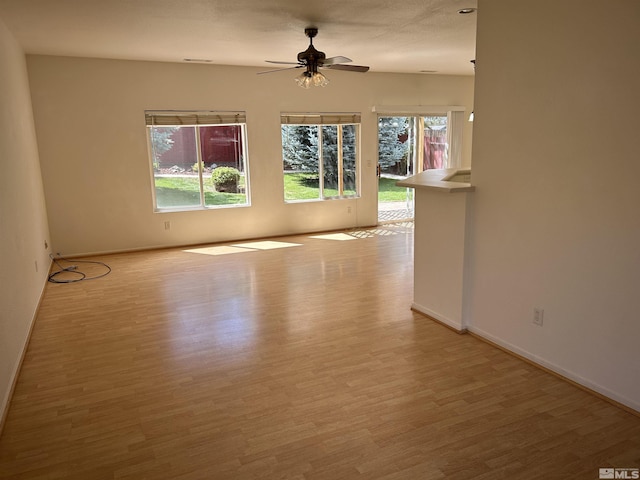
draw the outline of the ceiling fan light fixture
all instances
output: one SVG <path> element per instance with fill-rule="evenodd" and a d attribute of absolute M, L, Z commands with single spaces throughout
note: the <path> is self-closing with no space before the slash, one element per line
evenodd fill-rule
<path fill-rule="evenodd" d="M 296 83 L 301 87 L 307 89 L 311 87 L 312 85 L 317 87 L 318 86 L 324 87 L 330 82 L 322 73 L 316 72 L 312 73 L 308 71 L 305 71 L 295 78 Z"/>
<path fill-rule="evenodd" d="M 295 78 L 296 83 L 301 87 L 306 89 L 310 88 L 312 82 L 312 78 L 310 73 L 306 71 L 305 71 Z"/>
<path fill-rule="evenodd" d="M 319 87 L 317 86 L 324 87 L 329 83 L 329 81 L 322 73 L 316 72 L 312 75 L 312 79 L 314 86 Z"/>

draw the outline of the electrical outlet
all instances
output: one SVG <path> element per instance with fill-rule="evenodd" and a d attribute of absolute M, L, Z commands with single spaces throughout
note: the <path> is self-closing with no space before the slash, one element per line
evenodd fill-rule
<path fill-rule="evenodd" d="M 48 244 L 46 240 L 44 242 L 44 247 L 46 251 L 48 248 Z"/>
<path fill-rule="evenodd" d="M 169 221 L 165 221 L 164 224 L 164 229 L 166 230 L 170 230 L 171 228 L 171 222 Z"/>
<path fill-rule="evenodd" d="M 544 316 L 544 310 L 536 307 L 533 311 L 533 321 L 532 319 L 533 324 L 540 326 L 543 326 Z"/>
<path fill-rule="evenodd" d="M 350 214 L 351 214 L 352 210 L 351 206 L 348 206 L 347 209 L 347 213 Z"/>

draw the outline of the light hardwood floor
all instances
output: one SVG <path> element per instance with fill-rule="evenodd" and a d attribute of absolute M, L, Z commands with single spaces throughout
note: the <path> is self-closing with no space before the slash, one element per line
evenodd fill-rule
<path fill-rule="evenodd" d="M 19 479 L 305 479 L 598 479 L 598 467 L 640 467 L 640 419 L 471 336 L 460 335 L 409 310 L 412 299 L 412 231 L 409 224 L 321 237 L 307 235 L 199 249 L 173 249 L 102 257 L 114 270 L 102 279 L 64 285 L 48 284 L 0 442 L 0 478 Z"/>

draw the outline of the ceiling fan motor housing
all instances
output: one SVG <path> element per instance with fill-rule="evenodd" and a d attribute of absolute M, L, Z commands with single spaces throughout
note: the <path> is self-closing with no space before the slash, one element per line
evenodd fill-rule
<path fill-rule="evenodd" d="M 305 51 L 298 53 L 297 58 L 299 62 L 306 64 L 308 72 L 315 73 L 319 65 L 322 65 L 326 57 L 325 53 L 317 50 L 313 45 L 313 38 L 318 34 L 318 29 L 314 27 L 305 28 L 305 33 L 310 39 L 310 45 Z"/>

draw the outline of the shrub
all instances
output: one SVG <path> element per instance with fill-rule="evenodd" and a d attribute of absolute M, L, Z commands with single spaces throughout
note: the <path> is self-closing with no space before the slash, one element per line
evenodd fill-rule
<path fill-rule="evenodd" d="M 236 169 L 231 167 L 218 167 L 213 170 L 211 178 L 217 192 L 222 192 L 237 193 L 240 176 L 240 172 Z"/>

